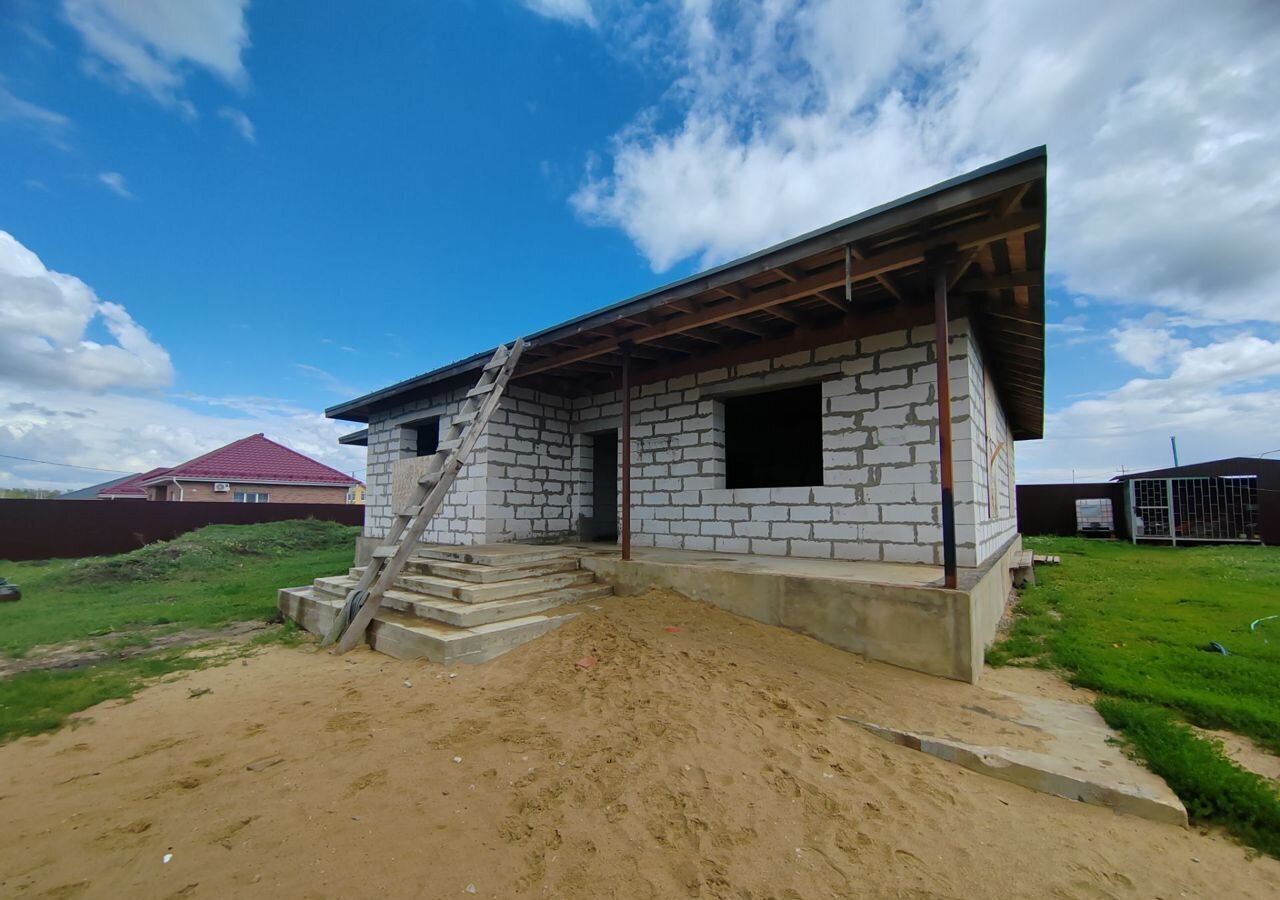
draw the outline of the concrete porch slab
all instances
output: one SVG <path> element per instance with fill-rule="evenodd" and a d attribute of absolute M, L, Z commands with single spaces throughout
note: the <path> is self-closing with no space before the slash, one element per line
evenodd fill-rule
<path fill-rule="evenodd" d="M 624 562 L 616 545 L 579 543 L 559 545 L 579 554 L 583 566 L 623 594 L 639 594 L 651 588 L 666 588 L 763 623 L 788 628 L 865 657 L 938 676 L 976 683 L 982 672 L 985 648 L 993 638 L 1011 590 L 1009 559 L 1022 548 L 1016 537 L 980 569 L 961 570 L 959 590 L 943 588 L 941 567 L 914 564 L 769 556 L 655 548 L 633 548 L 632 559 Z M 490 548 L 470 548 L 485 554 Z"/>
<path fill-rule="evenodd" d="M 785 576 L 811 577 L 868 583 L 908 586 L 942 586 L 943 567 L 902 563 L 787 557 L 658 548 L 636 548 L 632 550 L 632 561 L 661 563 L 710 568 L 723 571 Z M 620 551 L 616 546 L 607 544 L 576 543 L 567 545 L 585 557 L 620 560 Z M 976 570 L 967 570 L 971 582 L 976 580 Z M 962 570 L 962 587 L 966 570 Z"/>
<path fill-rule="evenodd" d="M 1045 793 L 1164 823 L 1185 826 L 1188 817 L 1184 806 L 1163 780 L 1126 756 L 1116 744 L 1117 737 L 1091 706 L 999 691 L 1001 697 L 1014 701 L 1019 711 L 1010 715 L 970 704 L 965 710 L 999 721 L 1007 745 L 976 744 L 966 740 L 962 725 L 957 734 L 937 735 L 840 716 L 836 717 L 894 743 L 944 759 L 978 773 Z"/>

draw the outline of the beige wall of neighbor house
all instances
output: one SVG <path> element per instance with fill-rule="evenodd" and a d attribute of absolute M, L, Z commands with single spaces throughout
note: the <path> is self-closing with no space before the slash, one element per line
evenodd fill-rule
<path fill-rule="evenodd" d="M 345 486 L 296 485 L 288 484 L 266 484 L 230 482 L 228 492 L 215 491 L 213 482 L 179 480 L 177 484 L 172 481 L 148 487 L 148 499 L 194 502 L 236 502 L 236 494 L 247 494 L 266 495 L 267 500 L 258 502 L 291 503 L 346 504 L 348 497 L 349 488 Z"/>
<path fill-rule="evenodd" d="M 800 557 L 940 564 L 942 560 L 936 377 L 932 324 L 639 386 L 632 400 L 633 544 L 642 546 Z M 621 403 L 617 391 L 571 399 L 516 386 L 510 387 L 424 540 L 448 543 L 579 539 L 582 522 L 592 516 L 592 435 L 619 427 Z M 966 318 L 949 324 L 958 562 L 977 567 L 1005 548 L 1016 533 L 1012 444 L 998 389 Z M 795 487 L 727 488 L 724 402 L 729 397 L 809 384 L 820 388 L 821 483 Z M 369 424 L 366 537 L 384 536 L 392 514 L 394 473 L 399 466 L 405 485 L 416 454 L 415 428 L 433 417 L 445 428 L 466 393 L 466 387 L 401 405 L 376 415 Z"/>

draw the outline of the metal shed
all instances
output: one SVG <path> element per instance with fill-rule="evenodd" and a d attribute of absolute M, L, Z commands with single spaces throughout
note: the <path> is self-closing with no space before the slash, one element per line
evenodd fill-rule
<path fill-rule="evenodd" d="M 1115 480 L 1123 485 L 1124 511 L 1131 540 L 1174 544 L 1199 543 L 1245 543 L 1280 544 L 1280 460 L 1238 457 L 1117 476 Z"/>

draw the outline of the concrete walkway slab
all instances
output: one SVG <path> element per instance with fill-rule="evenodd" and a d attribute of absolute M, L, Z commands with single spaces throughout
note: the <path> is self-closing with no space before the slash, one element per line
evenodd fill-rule
<path fill-rule="evenodd" d="M 1129 758 L 1119 748 L 1116 735 L 1091 706 L 999 691 L 1000 696 L 1015 701 L 1022 711 L 1011 716 L 971 705 L 967 710 L 996 718 L 1008 726 L 1012 744 L 1025 742 L 1018 739 L 1017 730 L 1033 731 L 1037 750 L 1022 746 L 996 746 L 970 743 L 956 737 L 931 735 L 842 716 L 837 717 L 894 743 L 944 759 L 975 772 L 1063 798 L 1101 806 L 1154 821 L 1185 826 L 1188 814 L 1180 801 L 1163 780 Z"/>

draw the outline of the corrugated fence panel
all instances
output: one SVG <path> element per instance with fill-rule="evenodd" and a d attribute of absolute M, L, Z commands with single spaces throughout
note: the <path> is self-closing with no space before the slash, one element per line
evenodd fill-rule
<path fill-rule="evenodd" d="M 82 557 L 126 552 L 155 541 L 169 539 L 209 524 L 245 524 L 310 518 L 362 526 L 365 507 L 351 504 L 180 502 L 152 502 L 137 500 L 36 500 L 0 499 L 0 560 L 21 560 Z"/>
<path fill-rule="evenodd" d="M 1116 536 L 1123 539 L 1130 538 L 1124 506 L 1123 485 L 1115 482 L 1074 484 L 1034 484 L 1017 486 L 1018 531 L 1025 535 L 1049 535 L 1072 536 L 1077 535 L 1076 500 L 1095 499 L 1110 499 L 1115 520 Z"/>

